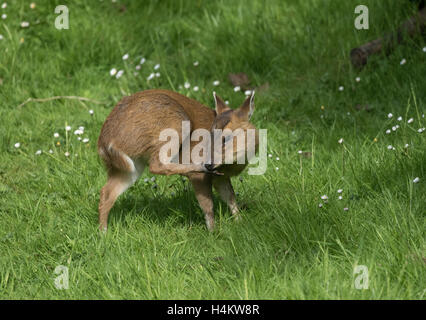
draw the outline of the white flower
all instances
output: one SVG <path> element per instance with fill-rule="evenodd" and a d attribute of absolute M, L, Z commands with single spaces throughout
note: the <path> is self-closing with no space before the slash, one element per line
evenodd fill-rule
<path fill-rule="evenodd" d="M 268 157 L 271 158 L 272 158 L 272 154 L 269 154 Z"/>
<path fill-rule="evenodd" d="M 19 148 L 20 147 L 20 143 L 18 142 L 14 144 L 15 149 L 16 148 Z"/>
<path fill-rule="evenodd" d="M 139 64 L 141 65 L 145 63 L 146 61 L 146 60 L 143 56 L 143 59 L 142 57 Z"/>
<path fill-rule="evenodd" d="M 323 204 L 321 202 L 318 206 L 320 207 L 318 208 L 322 208 L 323 206 Z"/>
<path fill-rule="evenodd" d="M 406 63 L 406 59 L 405 58 L 400 61 L 400 65 L 404 65 Z"/>
<path fill-rule="evenodd" d="M 7 17 L 7 14 L 2 14 L 1 18 L 4 19 L 8 18 Z"/>
<path fill-rule="evenodd" d="M 303 152 L 304 151 L 300 150 L 299 149 L 298 154 L 302 154 Z"/>
<path fill-rule="evenodd" d="M 229 105 L 229 101 L 227 99 L 225 102 L 226 105 Z"/>
<path fill-rule="evenodd" d="M 35 9 L 36 5 L 35 3 L 31 3 L 30 6 L 31 9 Z"/>
<path fill-rule="evenodd" d="M 277 171 L 280 169 L 277 167 L 274 169 Z"/>
<path fill-rule="evenodd" d="M 240 86 L 235 86 L 234 88 L 234 92 L 237 92 L 241 90 Z"/>
<path fill-rule="evenodd" d="M 156 64 L 154 67 L 154 70 L 158 70 L 160 68 L 160 64 Z"/>
<path fill-rule="evenodd" d="M 123 60 L 127 60 L 129 58 L 129 54 L 124 54 L 122 58 Z"/>
<path fill-rule="evenodd" d="M 113 67 L 110 71 L 110 75 L 113 76 L 117 73 L 117 70 L 114 68 Z"/>
<path fill-rule="evenodd" d="M 408 124 L 409 122 L 409 124 L 413 122 L 414 120 L 415 119 L 411 118 L 407 121 Z"/>
<path fill-rule="evenodd" d="M 190 83 L 189 82 L 185 82 L 184 85 L 185 88 L 188 89 L 190 88 Z"/>
<path fill-rule="evenodd" d="M 409 144 L 405 144 L 405 148 L 408 148 L 409 146 Z"/>
<path fill-rule="evenodd" d="M 78 141 L 81 141 L 82 139 L 79 135 L 77 138 Z"/>
<path fill-rule="evenodd" d="M 390 112 L 388 115 L 388 118 L 392 118 L 393 116 L 392 112 L 391 114 Z"/>
<path fill-rule="evenodd" d="M 88 143 L 89 141 L 89 139 L 87 138 L 85 138 L 81 141 L 84 143 Z"/>
<path fill-rule="evenodd" d="M 424 132 L 425 128 L 419 128 L 418 131 L 418 133 L 420 133 Z"/>
<path fill-rule="evenodd" d="M 85 128 L 82 126 L 81 127 L 80 125 L 79 130 L 84 131 Z"/>
<path fill-rule="evenodd" d="M 63 154 L 67 157 L 71 156 L 70 155 L 70 153 L 68 151 Z"/>
<path fill-rule="evenodd" d="M 338 196 L 338 199 L 341 200 L 344 198 L 342 196 Z"/>
<path fill-rule="evenodd" d="M 135 68 L 136 70 L 140 70 L 141 69 L 141 65 L 137 65 Z"/>
<path fill-rule="evenodd" d="M 338 90 L 341 91 L 345 90 L 344 89 L 344 87 L 343 86 L 339 86 Z"/>
<path fill-rule="evenodd" d="M 35 155 L 41 155 L 42 151 L 41 150 L 37 150 L 35 153 Z"/>
<path fill-rule="evenodd" d="M 155 75 L 156 74 L 152 73 L 147 77 L 147 81 L 149 81 L 155 77 Z"/>
<path fill-rule="evenodd" d="M 402 121 L 403 117 L 402 119 L 402 116 L 400 116 L 396 119 L 399 121 Z"/>
<path fill-rule="evenodd" d="M 276 157 L 276 160 L 279 161 L 281 159 L 278 157 Z"/>
<path fill-rule="evenodd" d="M 359 77 L 357 77 L 355 78 L 356 82 L 360 82 L 361 78 Z"/>
<path fill-rule="evenodd" d="M 197 62 L 196 60 L 193 64 L 194 66 L 198 66 L 199 64 L 198 60 Z"/>
<path fill-rule="evenodd" d="M 343 189 L 339 189 L 338 188 L 337 193 L 341 194 L 343 191 Z"/>
<path fill-rule="evenodd" d="M 342 210 L 347 211 L 350 209 L 346 207 Z"/>
<path fill-rule="evenodd" d="M 116 75 L 117 80 L 118 79 L 124 74 L 124 70 L 119 70 Z"/>
<path fill-rule="evenodd" d="M 53 154 L 53 150 L 51 148 L 49 151 L 50 154 Z"/>
<path fill-rule="evenodd" d="M 155 74 L 155 75 L 157 78 L 161 76 L 162 75 L 158 72 L 156 73 Z"/>
<path fill-rule="evenodd" d="M 386 134 L 390 134 L 391 132 L 391 130 L 389 128 L 387 131 L 386 129 Z"/>
<path fill-rule="evenodd" d="M 221 82 L 217 80 L 216 79 L 213 83 L 214 86 L 218 86 L 220 83 Z"/>
<path fill-rule="evenodd" d="M 90 115 L 93 115 L 94 114 L 94 110 L 90 109 L 89 112 Z"/>
<path fill-rule="evenodd" d="M 425 47 L 422 49 L 424 53 L 425 51 L 426 53 L 426 47 Z"/>
<path fill-rule="evenodd" d="M 401 126 L 397 125 L 395 127 L 396 129 L 400 129 L 398 128 Z"/>
<path fill-rule="evenodd" d="M 59 138 L 59 133 L 54 133 L 54 137 L 57 138 Z"/>
<path fill-rule="evenodd" d="M 387 149 L 390 150 L 394 150 L 395 149 L 392 145 L 388 145 Z"/>
<path fill-rule="evenodd" d="M 418 183 L 420 179 L 418 178 L 420 177 L 416 177 L 413 181 L 413 183 Z"/>
<path fill-rule="evenodd" d="M 28 26 L 30 25 L 29 22 L 25 21 L 24 21 L 21 23 L 21 27 L 24 28 L 30 27 Z"/>
<path fill-rule="evenodd" d="M 342 138 L 337 141 L 339 142 L 337 143 L 342 144 L 344 140 L 342 139 L 344 138 Z"/>
<path fill-rule="evenodd" d="M 324 195 L 320 197 L 322 198 L 320 199 L 324 200 L 328 200 L 328 196 L 326 195 Z"/>
<path fill-rule="evenodd" d="M 248 96 L 252 94 L 252 91 L 251 90 L 247 90 L 243 93 L 247 96 Z"/>
<path fill-rule="evenodd" d="M 7 3 L 5 2 L 4 2 L 1 7 L 3 9 L 5 9 L 7 7 Z"/>
<path fill-rule="evenodd" d="M 150 180 L 153 182 L 156 180 L 155 176 L 154 178 L 153 176 Z"/>
<path fill-rule="evenodd" d="M 196 93 L 199 89 L 199 87 L 198 86 L 194 86 L 193 89 Z"/>
<path fill-rule="evenodd" d="M 67 131 L 71 131 L 71 126 L 66 126 L 65 129 Z"/>
<path fill-rule="evenodd" d="M 78 129 L 79 130 L 75 130 L 74 133 L 76 135 L 82 135 L 84 132 L 82 130 Z"/>
<path fill-rule="evenodd" d="M 396 131 L 397 129 L 396 125 L 395 127 L 394 125 L 392 128 L 392 131 Z"/>
<path fill-rule="evenodd" d="M 0 34 L 0 40 L 3 40 L 4 39 L 3 35 Z"/>

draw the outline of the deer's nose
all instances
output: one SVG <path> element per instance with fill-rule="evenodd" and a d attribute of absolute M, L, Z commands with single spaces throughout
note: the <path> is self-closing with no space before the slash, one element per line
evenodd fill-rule
<path fill-rule="evenodd" d="M 214 165 L 212 164 L 205 164 L 205 168 L 210 171 L 212 171 L 214 169 Z"/>

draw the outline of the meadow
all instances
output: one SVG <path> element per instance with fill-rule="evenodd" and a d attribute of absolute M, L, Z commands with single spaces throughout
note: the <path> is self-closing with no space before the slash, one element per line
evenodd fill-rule
<path fill-rule="evenodd" d="M 348 58 L 351 49 L 395 29 L 417 9 L 408 1 L 362 1 L 369 9 L 369 30 L 354 29 L 356 1 L 319 0 L 185 1 L 76 0 L 69 3 L 69 29 L 55 29 L 55 7 L 64 3 L 56 0 L 33 1 L 9 0 L 0 10 L 0 126 L 0 299 L 424 299 L 426 295 L 426 257 L 425 234 L 426 178 L 426 124 L 426 42 L 424 37 L 410 38 L 388 55 L 375 55 L 362 70 L 353 69 Z M 244 174 L 233 181 L 243 219 L 235 223 L 226 205 L 215 196 L 216 231 L 209 233 L 190 184 L 179 176 L 153 176 L 147 170 L 140 180 L 119 198 L 110 215 L 108 234 L 99 234 L 97 211 L 100 189 L 106 181 L 105 171 L 98 157 L 96 143 L 103 121 L 121 97 L 150 88 L 167 88 L 189 96 L 212 108 L 214 90 L 235 108 L 245 99 L 244 91 L 235 91 L 227 74 L 245 72 L 254 88 L 266 84 L 256 95 L 253 124 L 268 131 L 268 169 L 262 176 Z M 61 291 L 55 287 L 56 267 L 65 265 L 69 271 L 69 288 Z M 368 289 L 355 289 L 356 266 L 368 267 Z M 75 96 L 87 99 L 51 98 L 59 96 Z"/>

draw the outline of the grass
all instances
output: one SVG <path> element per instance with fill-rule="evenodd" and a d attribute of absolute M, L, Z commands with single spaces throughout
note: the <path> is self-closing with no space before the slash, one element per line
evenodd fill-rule
<path fill-rule="evenodd" d="M 406 42 L 389 55 L 373 57 L 362 71 L 353 70 L 348 59 L 350 49 L 394 29 L 415 10 L 408 1 L 363 1 L 369 8 L 371 29 L 358 31 L 353 27 L 355 1 L 128 1 L 75 1 L 70 6 L 70 30 L 54 29 L 56 1 L 37 1 L 33 11 L 27 1 L 9 1 L 6 20 L 0 20 L 0 53 L 0 287 L 0 298 L 6 299 L 425 299 L 425 275 L 426 133 L 417 133 L 418 128 L 425 127 L 426 77 L 425 39 L 417 37 Z M 211 234 L 206 231 L 203 216 L 190 187 L 177 176 L 168 177 L 156 176 L 155 183 L 148 172 L 118 200 L 111 213 L 107 236 L 100 236 L 97 230 L 98 192 L 107 179 L 96 152 L 96 141 L 103 121 L 121 96 L 150 88 L 167 88 L 181 92 L 211 107 L 213 89 L 237 108 L 245 96 L 235 91 L 226 79 L 229 72 L 246 72 L 254 85 L 270 84 L 270 89 L 257 95 L 253 121 L 258 128 L 268 129 L 268 168 L 263 176 L 244 175 L 233 183 L 243 208 L 243 221 L 235 223 L 224 203 L 215 198 L 217 230 Z M 69 267 L 69 290 L 59 290 L 54 287 L 55 269 L 59 264 Z M 354 268 L 359 265 L 368 266 L 369 286 L 367 290 L 354 289 Z M 30 98 L 46 98 L 59 95 L 83 96 L 102 103 L 72 100 L 21 103 Z M 82 125 L 90 143 L 81 143 L 72 132 Z M 161 63 L 160 77 L 146 82 L 156 63 Z M 135 65 L 143 56 L 147 60 L 137 76 L 133 75 Z M 111 68 L 125 70 L 120 80 L 108 75 Z M 201 88 L 198 92 L 178 87 L 186 81 Z M 384 132 L 397 124 L 401 127 L 390 135 Z M 30 21 L 30 28 L 20 28 L 21 21 Z M 337 189 L 343 189 L 342 200 L 337 199 Z M 357 110 L 356 105 L 368 105 L 368 110 Z M 66 134 L 65 125 L 72 125 L 72 131 Z M 127 53 L 131 57 L 124 62 L 121 57 Z M 211 84 L 216 80 L 221 82 L 217 88 Z M 320 198 L 328 194 L 328 204 Z M 399 65 L 404 57 L 408 63 Z"/>

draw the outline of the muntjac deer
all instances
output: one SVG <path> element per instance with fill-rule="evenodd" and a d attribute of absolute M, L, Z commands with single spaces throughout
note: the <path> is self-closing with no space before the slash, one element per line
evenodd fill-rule
<path fill-rule="evenodd" d="M 165 175 L 180 174 L 188 177 L 192 184 L 198 201 L 205 215 L 208 230 L 214 230 L 214 218 L 212 192 L 212 185 L 217 190 L 220 196 L 228 205 L 233 215 L 238 218 L 239 212 L 230 178 L 242 172 L 248 163 L 236 159 L 241 145 L 234 142 L 231 151 L 231 163 L 223 163 L 222 158 L 214 163 L 212 157 L 219 151 L 225 150 L 225 145 L 230 140 L 236 141 L 242 135 L 246 135 L 249 128 L 255 132 L 255 147 L 257 151 L 258 139 L 257 130 L 249 121 L 254 109 L 254 92 L 246 99 L 240 108 L 232 110 L 214 92 L 215 111 L 194 100 L 175 92 L 164 90 L 153 89 L 140 92 L 124 98 L 118 103 L 104 122 L 98 141 L 98 152 L 106 167 L 108 176 L 108 181 L 100 191 L 99 214 L 100 229 L 106 231 L 108 215 L 116 199 L 138 179 L 147 164 L 151 173 Z M 183 144 L 188 141 L 182 135 L 182 128 L 185 123 L 189 125 L 191 133 L 198 129 L 206 129 L 214 141 L 202 151 L 204 162 L 198 162 L 182 163 L 183 156 Z M 160 156 L 162 147 L 168 142 L 160 140 L 161 132 L 165 129 L 172 129 L 179 135 L 177 154 L 167 153 L 179 162 L 165 162 Z M 229 129 L 232 133 L 213 138 L 213 131 Z M 195 148 L 196 143 L 191 139 L 189 146 L 190 151 Z"/>

